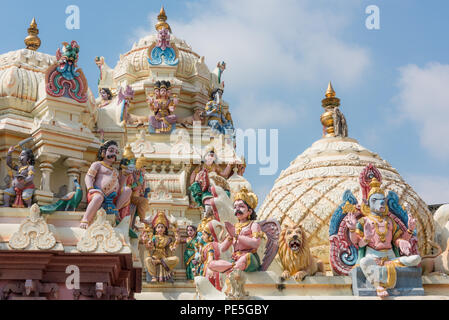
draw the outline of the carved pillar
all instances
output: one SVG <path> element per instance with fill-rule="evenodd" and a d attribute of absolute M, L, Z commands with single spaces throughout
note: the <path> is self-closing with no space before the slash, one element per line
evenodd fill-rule
<path fill-rule="evenodd" d="M 60 157 L 60 155 L 50 154 L 41 154 L 39 157 L 40 165 L 40 169 L 42 173 L 42 177 L 40 190 L 45 192 L 48 193 L 52 193 L 51 188 L 51 173 L 52 175 L 54 169 L 53 165 Z"/>
<path fill-rule="evenodd" d="M 53 202 L 53 198 L 54 194 L 51 190 L 51 175 L 55 169 L 53 165 L 60 157 L 60 155 L 47 153 L 43 154 L 40 154 L 37 159 L 40 164 L 39 168 L 42 174 L 40 187 L 38 191 L 36 189 L 34 198 L 37 203 L 41 206 L 49 204 Z"/>
<path fill-rule="evenodd" d="M 69 177 L 68 187 L 68 191 L 70 192 L 74 190 L 75 186 L 74 181 L 77 180 L 82 186 L 81 175 L 81 167 L 82 169 L 86 165 L 86 161 L 78 159 L 70 158 L 69 158 L 64 161 L 63 165 L 68 168 L 67 173 L 68 179 Z"/>

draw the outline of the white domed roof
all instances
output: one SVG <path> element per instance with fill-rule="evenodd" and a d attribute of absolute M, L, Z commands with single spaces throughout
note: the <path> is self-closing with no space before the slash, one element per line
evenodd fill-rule
<path fill-rule="evenodd" d="M 430 246 L 427 240 L 433 240 L 435 231 L 432 215 L 426 204 L 387 161 L 380 158 L 378 154 L 372 152 L 362 146 L 354 139 L 342 137 L 327 137 L 316 142 L 302 154 L 285 170 L 281 174 L 259 211 L 259 219 L 275 218 L 283 225 L 300 223 L 304 226 L 311 244 L 312 253 L 327 263 L 329 259 L 329 223 L 334 212 L 342 202 L 343 193 L 347 190 L 351 190 L 361 204 L 362 197 L 359 181 L 360 174 L 367 165 L 372 164 L 378 168 L 383 177 L 382 186 L 386 192 L 393 191 L 398 194 L 401 205 L 416 218 L 417 224 L 420 252 L 425 254 L 429 252 Z"/>
<path fill-rule="evenodd" d="M 45 73 L 50 66 L 56 63 L 56 57 L 36 51 L 25 49 L 19 50 L 0 55 L 0 97 L 11 97 L 25 100 L 33 103 L 37 101 L 39 97 L 39 84 L 45 80 Z"/>

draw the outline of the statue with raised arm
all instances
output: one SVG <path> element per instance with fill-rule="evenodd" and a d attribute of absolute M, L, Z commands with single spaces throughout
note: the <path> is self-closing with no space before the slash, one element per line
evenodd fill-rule
<path fill-rule="evenodd" d="M 215 173 L 217 178 L 221 181 L 224 179 L 228 179 L 232 170 L 232 165 L 229 163 L 223 171 L 216 162 L 217 160 L 215 149 L 212 147 L 206 150 L 206 154 L 201 165 L 197 166 L 191 174 L 190 185 L 189 190 L 193 199 L 194 199 L 198 206 L 203 207 L 207 217 L 209 212 L 213 212 L 215 216 L 216 220 L 220 221 L 218 211 L 215 205 L 214 199 L 217 198 L 215 188 L 209 179 L 211 174 Z M 229 187 L 224 185 L 227 183 L 221 183 L 223 186 L 229 197 L 230 197 Z M 226 182 L 226 180 L 222 181 Z"/>
<path fill-rule="evenodd" d="M 34 181 L 35 171 L 34 173 L 35 158 L 31 149 L 23 149 L 19 157 L 19 165 L 12 162 L 12 154 L 17 147 L 13 146 L 8 151 L 6 160 L 8 167 L 17 172 L 13 177 L 11 187 L 4 191 L 4 207 L 11 207 L 11 197 L 15 197 L 15 201 L 12 205 L 13 208 L 20 208 L 31 207 L 32 199 L 35 189 Z"/>
<path fill-rule="evenodd" d="M 218 134 L 229 134 L 233 136 L 234 132 L 234 126 L 232 118 L 230 113 L 224 108 L 222 96 L 223 96 L 223 89 L 215 89 L 211 95 L 211 101 L 206 104 L 205 113 L 208 119 L 208 125 L 212 130 L 214 132 Z"/>
<path fill-rule="evenodd" d="M 85 178 L 85 182 L 87 190 L 88 207 L 81 223 L 80 228 L 87 229 L 89 225 L 93 220 L 99 209 L 102 208 L 109 214 L 114 214 L 120 221 L 120 215 L 119 211 L 129 205 L 132 189 L 126 187 L 126 178 L 119 179 L 119 172 L 113 166 L 117 160 L 119 152 L 117 141 L 108 141 L 101 146 L 97 156 L 98 161 L 92 164 Z"/>

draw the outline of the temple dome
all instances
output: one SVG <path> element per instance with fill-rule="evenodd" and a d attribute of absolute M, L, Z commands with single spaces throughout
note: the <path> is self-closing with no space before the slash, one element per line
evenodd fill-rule
<path fill-rule="evenodd" d="M 402 206 L 416 218 L 417 224 L 420 254 L 427 254 L 431 250 L 428 240 L 433 240 L 435 231 L 432 215 L 426 204 L 413 189 L 390 164 L 375 153 L 363 147 L 355 140 L 341 135 L 329 134 L 324 138 L 317 141 L 294 161 L 287 169 L 283 171 L 259 210 L 259 219 L 275 218 L 283 225 L 295 224 L 299 223 L 303 225 L 310 241 L 312 253 L 329 264 L 329 223 L 334 212 L 342 202 L 343 193 L 349 189 L 357 198 L 360 204 L 362 199 L 359 177 L 362 171 L 367 165 L 372 164 L 378 168 L 383 177 L 382 186 L 386 192 L 393 191 L 397 193 Z M 329 133 L 335 128 L 328 128 Z"/>
<path fill-rule="evenodd" d="M 47 69 L 51 66 L 56 63 L 56 57 L 50 55 L 27 49 L 22 49 L 0 55 L 0 97 L 9 97 L 26 100 L 33 103 L 37 102 L 39 98 L 39 85 L 45 81 L 45 74 Z"/>

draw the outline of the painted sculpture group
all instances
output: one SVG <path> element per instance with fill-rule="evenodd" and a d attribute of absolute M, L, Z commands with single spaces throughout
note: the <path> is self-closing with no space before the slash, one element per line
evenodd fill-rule
<path fill-rule="evenodd" d="M 85 189 L 87 206 L 76 232 L 87 233 L 98 217 L 111 216 L 115 228 L 129 218 L 129 236 L 145 253 L 142 262 L 150 286 L 177 281 L 177 271 L 184 265 L 186 278 L 196 284 L 205 283 L 218 292 L 223 293 L 230 299 L 244 299 L 249 297 L 244 285 L 248 276 L 268 272 L 276 259 L 282 270 L 276 270 L 279 284 L 292 279 L 300 283 L 309 277 L 326 275 L 326 264 L 311 253 L 307 227 L 299 223 L 293 224 L 270 219 L 261 222 L 256 212 L 260 201 L 250 187 L 239 185 L 238 190 L 232 188 L 232 179 L 242 177 L 247 164 L 232 160 L 219 159 L 220 154 L 213 142 L 229 140 L 235 154 L 235 129 L 229 106 L 223 101 L 225 62 L 219 62 L 202 91 L 202 101 L 190 109 L 191 116 L 182 119 L 180 109 L 184 110 L 185 96 L 178 97 L 182 87 L 176 77 L 157 77 L 146 81 L 141 87 L 122 81 L 119 86 L 114 81 L 114 71 L 106 65 L 103 57 L 94 59 L 101 72 L 99 98 L 95 105 L 97 112 L 108 112 L 108 120 L 117 124 L 117 131 L 124 130 L 125 140 L 104 140 L 105 128 L 97 127 L 101 142 L 96 161 L 91 164 L 83 180 L 80 175 L 73 183 L 75 188 L 56 203 L 40 207 L 40 213 L 50 215 L 57 211 L 76 211 L 81 203 Z M 386 193 L 382 186 L 383 179 L 379 170 L 371 163 L 360 174 L 361 201 L 349 190 L 342 195 L 342 202 L 332 215 L 329 228 L 330 268 L 334 276 L 352 276 L 353 288 L 359 288 L 363 282 L 365 293 L 370 292 L 385 299 L 403 285 L 399 280 L 404 274 L 421 275 L 421 265 L 425 274 L 440 270 L 447 270 L 448 248 L 434 256 L 421 256 L 419 252 L 417 220 L 401 206 L 398 195 L 392 191 Z M 183 193 L 187 208 L 198 213 L 197 223 L 184 219 L 182 226 L 168 209 L 161 210 L 149 197 L 152 180 L 159 172 L 167 180 L 174 179 L 174 164 L 169 170 L 160 158 L 149 160 L 147 156 L 155 151 L 145 146 L 138 151 L 128 143 L 128 131 L 141 127 L 140 138 L 144 144 L 149 136 L 159 143 L 178 129 L 190 129 L 197 125 L 211 132 L 209 144 L 199 151 L 198 164 L 191 162 L 182 166 L 183 178 L 180 189 L 172 192 Z M 29 138 L 8 149 L 6 160 L 9 174 L 3 196 L 4 207 L 31 208 L 36 191 L 34 181 L 36 176 L 35 159 L 32 149 L 26 147 L 34 138 Z M 46 93 L 54 98 L 63 97 L 84 104 L 89 98 L 86 79 L 81 69 L 77 69 L 80 47 L 75 40 L 57 50 L 55 63 L 46 72 Z M 153 44 L 147 47 L 148 53 L 144 61 L 149 66 L 173 71 L 180 63 L 179 50 L 173 40 L 164 10 L 158 16 L 157 35 Z M 322 118 L 325 137 L 348 137 L 346 120 L 338 108 L 339 100 L 330 84 L 323 105 L 327 111 Z M 14 163 L 13 156 L 18 150 L 18 163 Z M 151 172 L 145 171 L 148 166 L 153 167 Z M 329 213 L 336 209 L 329 207 Z"/>

